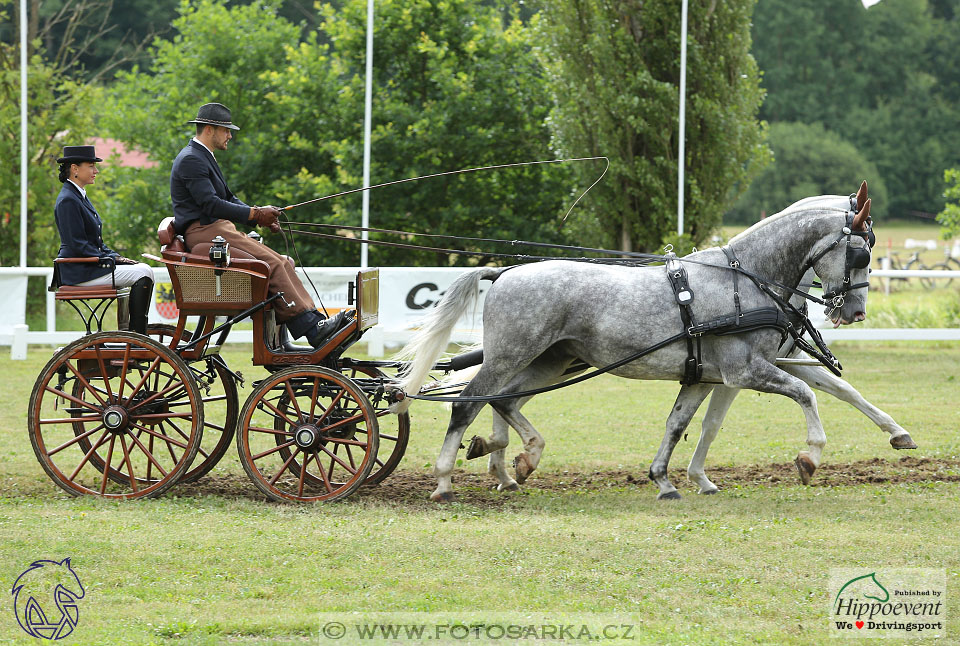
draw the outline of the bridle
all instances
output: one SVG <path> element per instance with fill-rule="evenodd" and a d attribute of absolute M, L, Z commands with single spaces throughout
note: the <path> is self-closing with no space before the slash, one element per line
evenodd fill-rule
<path fill-rule="evenodd" d="M 829 292 L 824 291 L 822 297 L 835 309 L 839 309 L 844 304 L 846 292 L 869 287 L 869 282 L 851 284 L 851 273 L 853 269 L 869 269 L 871 258 L 871 250 L 877 241 L 872 229 L 872 219 L 869 215 L 869 199 L 864 205 L 859 205 L 856 194 L 851 194 L 849 198 L 850 202 L 850 208 L 846 215 L 846 222 L 839 235 L 832 243 L 809 259 L 803 268 L 803 274 L 817 262 L 843 242 L 846 242 L 844 269 L 844 276 L 840 287 Z M 853 236 L 862 237 L 866 243 L 864 247 L 853 247 L 850 243 Z M 862 228 L 858 230 L 853 230 L 861 211 L 864 207 L 867 214 L 858 219 Z"/>

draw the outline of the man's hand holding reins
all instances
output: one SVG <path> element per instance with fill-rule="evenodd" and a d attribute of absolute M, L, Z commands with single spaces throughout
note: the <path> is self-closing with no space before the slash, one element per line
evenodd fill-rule
<path fill-rule="evenodd" d="M 250 221 L 259 226 L 263 226 L 268 227 L 271 232 L 276 233 L 280 232 L 279 217 L 281 211 L 277 207 L 271 206 L 265 206 L 261 207 L 255 206 L 251 208 Z"/>

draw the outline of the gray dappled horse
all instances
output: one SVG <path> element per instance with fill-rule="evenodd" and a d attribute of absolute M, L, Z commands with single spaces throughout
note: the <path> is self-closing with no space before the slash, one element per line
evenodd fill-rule
<path fill-rule="evenodd" d="M 557 260 L 515 267 L 474 269 L 458 278 L 424 321 L 424 325 L 399 356 L 413 358 L 399 385 L 404 392 L 416 393 L 443 352 L 458 318 L 476 301 L 480 279 L 496 281 L 487 293 L 483 315 L 483 365 L 461 394 L 461 398 L 516 393 L 555 382 L 576 361 L 604 368 L 685 331 L 676 295 L 664 267 L 631 267 Z M 732 239 L 726 247 L 742 268 L 786 299 L 808 269 L 812 267 L 835 302 L 826 315 L 837 325 L 865 319 L 870 248 L 867 242 L 870 203 L 864 183 L 855 200 L 840 196 L 809 197 L 766 219 Z M 648 475 L 659 487 L 658 499 L 680 497 L 666 475 L 670 456 L 696 410 L 717 384 L 785 395 L 800 404 L 806 418 L 808 451 L 799 452 L 796 466 L 809 477 L 819 465 L 826 439 L 812 390 L 805 382 L 774 365 L 783 329 L 763 327 L 750 331 L 701 337 L 702 382 L 683 385 L 666 423 L 666 432 Z M 696 252 L 680 260 L 695 296 L 689 307 L 697 321 L 711 321 L 734 313 L 734 292 L 739 291 L 739 306 L 744 312 L 771 306 L 774 300 L 754 283 L 730 268 L 729 256 L 717 248 Z M 430 499 L 441 501 L 452 499 L 451 475 L 464 432 L 486 402 L 455 400 L 446 436 L 435 469 L 439 484 Z M 637 379 L 682 380 L 690 356 L 685 338 L 611 371 L 615 375 Z M 519 410 L 521 398 L 490 401 L 495 411 L 522 435 L 525 450 L 517 457 L 517 479 L 522 482 L 538 466 L 544 440 Z M 410 399 L 395 404 L 398 411 L 409 407 Z M 488 446 L 480 448 L 480 455 L 502 447 Z"/>
<path fill-rule="evenodd" d="M 781 369 L 801 379 L 810 386 L 850 404 L 859 410 L 883 431 L 888 433 L 891 446 L 896 449 L 911 449 L 918 448 L 909 433 L 890 416 L 863 397 L 852 385 L 820 365 L 778 364 Z M 702 420 L 700 437 L 687 471 L 689 479 L 699 486 L 699 494 L 714 494 L 720 489 L 706 477 L 704 467 L 709 448 L 718 434 L 724 419 L 740 389 L 716 384 L 710 397 L 707 410 Z M 494 411 L 491 436 L 487 439 L 474 436 L 468 448 L 467 459 L 479 457 L 489 451 L 488 472 L 499 480 L 498 491 L 519 490 L 518 482 L 508 474 L 505 464 L 505 450 L 509 440 L 509 428 L 507 422 Z M 800 358 L 804 352 L 788 337 L 778 350 L 778 358 Z M 480 369 L 476 366 L 453 374 L 450 378 L 451 382 L 467 381 Z M 807 287 L 814 279 L 814 272 L 809 270 L 801 281 L 801 287 Z M 796 307 L 801 308 L 806 299 L 799 295 L 794 295 L 789 301 Z M 532 397 L 521 398 L 517 408 L 522 408 Z M 523 459 L 517 459 L 514 465 L 524 470 Z M 567 373 L 556 381 L 570 377 L 577 373 Z M 807 475 L 805 470 L 800 470 L 801 480 Z M 524 478 L 528 474 L 517 474 Z M 809 483 L 809 477 L 803 483 Z"/>

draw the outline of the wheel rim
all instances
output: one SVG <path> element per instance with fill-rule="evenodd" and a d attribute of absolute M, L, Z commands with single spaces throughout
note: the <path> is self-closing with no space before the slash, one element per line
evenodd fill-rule
<path fill-rule="evenodd" d="M 238 449 L 243 466 L 256 486 L 273 500 L 330 501 L 347 497 L 364 483 L 374 464 L 379 443 L 378 422 L 375 412 L 364 394 L 354 382 L 337 372 L 317 367 L 303 367 L 277 372 L 258 384 L 244 405 L 238 428 Z"/>
<path fill-rule="evenodd" d="M 86 336 L 58 352 L 40 373 L 29 402 L 28 425 L 32 445 L 43 468 L 57 484 L 72 494 L 88 494 L 114 498 L 156 497 L 178 481 L 189 467 L 199 447 L 203 418 L 201 399 L 190 369 L 169 349 L 142 335 L 122 332 L 107 332 Z"/>

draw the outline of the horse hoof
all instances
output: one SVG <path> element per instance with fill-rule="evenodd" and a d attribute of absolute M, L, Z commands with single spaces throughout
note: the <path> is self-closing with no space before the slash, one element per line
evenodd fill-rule
<path fill-rule="evenodd" d="M 663 493 L 659 493 L 656 500 L 678 500 L 682 498 L 679 492 L 675 490 L 669 492 Z"/>
<path fill-rule="evenodd" d="M 710 489 L 704 490 L 705 489 L 700 489 L 698 493 L 701 495 L 710 495 L 717 494 L 719 490 L 718 488 L 712 488 L 714 489 Z"/>
<path fill-rule="evenodd" d="M 502 484 L 498 485 L 497 489 L 498 491 L 515 492 L 520 492 L 520 487 L 517 482 L 513 482 L 513 483 L 506 486 Z"/>
<path fill-rule="evenodd" d="M 437 503 L 447 503 L 455 501 L 455 494 L 451 491 L 447 491 L 440 493 L 434 493 L 430 495 L 430 500 Z"/>
<path fill-rule="evenodd" d="M 893 448 L 898 450 L 907 449 L 915 449 L 919 446 L 914 442 L 909 434 L 903 434 L 901 435 L 890 438 L 890 443 Z"/>
<path fill-rule="evenodd" d="M 471 440 L 466 453 L 466 459 L 471 460 L 485 455 L 489 453 L 486 447 L 485 441 L 479 436 L 474 435 Z"/>
<path fill-rule="evenodd" d="M 798 471 L 798 474 L 803 485 L 809 485 L 812 476 L 816 469 L 816 467 L 807 453 L 801 452 L 795 459 L 794 463 Z"/>
<path fill-rule="evenodd" d="M 531 462 L 529 455 L 525 452 L 516 456 L 513 463 L 516 471 L 516 480 L 518 484 L 523 484 L 526 480 L 535 469 Z"/>

